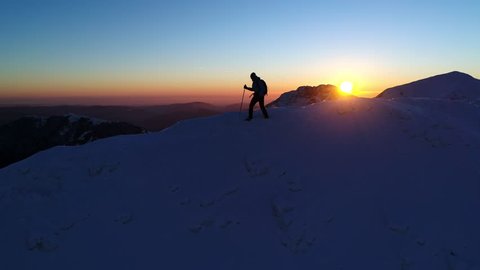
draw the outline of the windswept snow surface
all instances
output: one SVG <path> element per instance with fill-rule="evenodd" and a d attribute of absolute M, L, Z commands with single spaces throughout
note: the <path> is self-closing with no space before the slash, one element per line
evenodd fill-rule
<path fill-rule="evenodd" d="M 352 99 L 316 103 L 308 107 L 271 109 L 271 120 L 256 118 L 250 122 L 243 121 L 234 113 L 182 122 L 160 133 L 114 137 L 75 147 L 56 147 L 0 171 L 0 269 L 326 269 L 480 269 L 480 107 L 475 103 L 419 99 Z"/>

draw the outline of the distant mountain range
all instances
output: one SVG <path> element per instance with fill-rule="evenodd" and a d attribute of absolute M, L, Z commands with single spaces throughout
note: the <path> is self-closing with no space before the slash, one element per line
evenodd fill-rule
<path fill-rule="evenodd" d="M 43 150 L 60 145 L 79 145 L 99 139 L 124 134 L 133 134 L 144 133 L 145 129 L 123 122 L 110 122 L 101 120 L 78 116 L 72 114 L 64 116 L 38 117 L 34 116 L 23 117 L 10 123 L 0 126 L 0 168 L 23 159 Z"/>
<path fill-rule="evenodd" d="M 190 103 L 150 106 L 18 106 L 0 107 L 0 125 L 13 121 L 24 116 L 32 115 L 45 116 L 63 115 L 71 113 L 81 115 L 113 121 L 127 122 L 145 129 L 149 131 L 158 131 L 170 126 L 179 121 L 199 117 L 209 116 L 225 112 L 238 110 L 239 105 L 223 106 L 216 106 L 211 104 L 199 102 L 194 102 Z"/>
<path fill-rule="evenodd" d="M 436 98 L 456 100 L 463 99 L 480 99 L 480 80 L 477 79 L 467 74 L 456 71 L 439 75 L 398 86 L 387 89 L 377 96 L 379 98 L 389 98 L 412 97 Z"/>

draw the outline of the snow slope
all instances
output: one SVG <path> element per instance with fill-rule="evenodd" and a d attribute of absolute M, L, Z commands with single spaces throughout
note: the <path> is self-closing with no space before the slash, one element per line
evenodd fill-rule
<path fill-rule="evenodd" d="M 385 98 L 411 97 L 415 97 L 438 98 L 455 100 L 464 99 L 480 99 L 480 80 L 476 79 L 470 75 L 456 71 L 435 76 L 417 81 L 403 85 L 390 88 L 378 95 L 378 97 Z"/>
<path fill-rule="evenodd" d="M 250 122 L 242 121 L 238 114 L 234 113 L 182 122 L 160 133 L 114 137 L 75 147 L 57 147 L 0 170 L 0 269 L 383 269 L 480 269 L 480 123 L 480 109 L 478 104 L 456 101 L 401 99 L 352 99 L 328 101 L 308 106 L 270 109 L 271 120 L 256 118 Z"/>

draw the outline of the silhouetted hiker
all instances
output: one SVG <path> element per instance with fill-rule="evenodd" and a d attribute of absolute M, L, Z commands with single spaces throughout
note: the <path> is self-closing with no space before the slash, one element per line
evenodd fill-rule
<path fill-rule="evenodd" d="M 259 104 L 265 119 L 268 119 L 269 117 L 264 105 L 264 97 L 267 93 L 267 86 L 264 80 L 263 80 L 259 77 L 253 72 L 250 76 L 253 82 L 251 88 L 246 85 L 244 85 L 244 89 L 246 89 L 254 92 L 249 107 L 249 113 L 248 117 L 245 121 L 250 121 L 253 117 L 253 108 L 258 101 Z"/>

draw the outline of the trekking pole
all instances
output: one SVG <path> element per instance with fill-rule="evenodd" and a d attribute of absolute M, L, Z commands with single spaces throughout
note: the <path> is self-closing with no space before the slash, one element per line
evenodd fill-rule
<path fill-rule="evenodd" d="M 243 90 L 242 98 L 240 106 L 239 115 L 241 118 L 241 113 L 243 105 L 244 100 L 245 88 Z"/>

